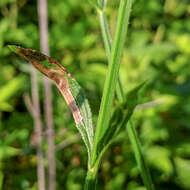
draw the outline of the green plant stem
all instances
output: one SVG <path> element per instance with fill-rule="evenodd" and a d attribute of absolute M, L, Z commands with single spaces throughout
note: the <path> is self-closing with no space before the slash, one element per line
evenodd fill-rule
<path fill-rule="evenodd" d="M 135 152 L 135 156 L 138 166 L 140 170 L 141 176 L 145 185 L 147 189 L 148 190 L 154 190 L 154 184 L 152 182 L 151 176 L 148 167 L 147 167 L 141 150 L 141 146 L 138 138 L 134 127 L 132 121 L 129 121 L 129 122 L 126 129 L 128 129 L 127 130 L 129 137 L 131 143 L 134 151 Z"/>
<path fill-rule="evenodd" d="M 136 134 L 136 132 L 131 121 L 129 121 L 127 128 L 128 135 L 134 151 L 136 160 L 141 173 L 142 178 L 144 183 L 148 190 L 154 190 L 154 186 L 152 182 L 151 176 L 148 168 L 146 165 L 141 149 L 141 147 L 140 143 Z M 100 22 L 103 38 L 107 56 L 108 56 L 108 60 L 111 54 L 112 45 L 111 38 L 107 22 L 104 12 L 105 11 L 99 11 Z M 118 79 L 118 83 L 116 91 L 119 102 L 122 102 L 124 99 L 124 93 L 120 79 Z"/>
<path fill-rule="evenodd" d="M 87 176 L 86 175 L 84 190 L 96 190 L 97 176 L 98 167 L 95 167 L 91 169 L 88 169 Z"/>
<path fill-rule="evenodd" d="M 125 40 L 128 27 L 128 23 L 130 15 L 131 6 L 132 4 L 132 0 L 121 0 L 120 3 L 119 14 L 116 29 L 115 38 L 113 43 L 113 47 L 111 53 L 109 61 L 108 70 L 104 87 L 103 95 L 101 103 L 99 115 L 97 125 L 94 141 L 93 153 L 92 154 L 91 164 L 92 166 L 95 164 L 97 157 L 97 146 L 99 139 L 101 135 L 105 131 L 108 126 L 110 117 L 110 112 L 113 100 L 115 90 L 119 72 L 119 69 L 121 57 L 123 51 L 124 45 Z"/>
<path fill-rule="evenodd" d="M 108 58 L 109 59 L 111 55 L 112 43 L 111 35 L 109 29 L 106 17 L 105 16 L 104 9 L 103 11 L 99 11 L 100 24 L 103 37 L 105 49 L 106 49 L 106 53 Z M 121 82 L 119 75 L 118 76 L 118 85 L 116 87 L 116 92 L 120 102 L 122 102 L 124 98 L 124 94 Z"/>

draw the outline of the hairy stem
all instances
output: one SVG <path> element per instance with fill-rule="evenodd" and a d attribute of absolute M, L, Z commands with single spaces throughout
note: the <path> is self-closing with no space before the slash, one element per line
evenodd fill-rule
<path fill-rule="evenodd" d="M 132 144 L 135 155 L 136 160 L 139 168 L 140 169 L 142 178 L 144 183 L 148 190 L 153 190 L 154 188 L 149 170 L 146 164 L 142 153 L 141 148 L 140 142 L 136 134 L 136 132 L 133 126 L 131 121 L 129 121 L 129 123 L 127 127 L 127 130 L 131 144 Z M 109 30 L 106 18 L 104 12 L 105 11 L 99 11 L 100 22 L 104 44 L 108 58 L 109 58 L 111 54 L 112 44 Z M 124 99 L 124 92 L 121 83 L 120 79 L 118 79 L 118 83 L 116 91 L 119 102 L 122 102 Z"/>
<path fill-rule="evenodd" d="M 97 146 L 99 139 L 101 135 L 105 131 L 108 126 L 110 117 L 110 112 L 114 96 L 116 85 L 118 78 L 120 62 L 126 36 L 130 14 L 131 4 L 132 6 L 132 1 L 130 0 L 121 0 L 120 3 L 119 13 L 118 18 L 116 29 L 115 37 L 109 60 L 108 70 L 104 87 L 103 95 L 101 103 L 100 109 L 97 126 L 95 136 L 94 142 L 93 153 L 91 162 L 92 166 L 94 165 L 97 158 Z"/>

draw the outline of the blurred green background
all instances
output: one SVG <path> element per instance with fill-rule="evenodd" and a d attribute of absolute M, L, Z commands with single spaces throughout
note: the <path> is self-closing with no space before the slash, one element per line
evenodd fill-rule
<path fill-rule="evenodd" d="M 149 167 L 157 190 L 190 190 L 190 76 L 190 69 L 189 65 L 190 55 L 190 0 L 136 0 L 133 6 L 125 51 L 123 57 L 120 73 L 122 82 L 126 92 L 144 79 L 148 79 L 149 83 L 143 95 L 143 102 L 159 100 L 161 104 L 135 112 L 133 118 L 139 136 L 143 145 L 143 151 Z M 7 48 L 7 44 L 17 44 L 27 48 L 40 49 L 37 7 L 37 1 L 21 0 L 0 0 L 0 136 L 0 190 L 37 190 L 36 166 L 37 162 L 35 150 L 31 145 L 31 141 L 33 130 L 33 121 L 26 108 L 23 98 L 23 94 L 31 91 L 29 64 L 19 58 Z M 51 56 L 62 63 L 84 88 L 92 109 L 94 123 L 96 122 L 101 98 L 107 63 L 101 35 L 98 17 L 95 10 L 87 0 L 48 0 L 49 40 Z M 142 181 L 126 131 L 123 131 L 116 143 L 112 145 L 105 155 L 99 175 L 99 190 L 144 190 Z M 82 190 L 86 170 L 87 154 L 83 143 L 80 138 L 76 138 L 75 142 L 66 147 L 56 151 L 57 178 L 56 180 L 57 190 Z M 53 107 L 56 136 L 55 140 L 57 145 L 62 142 L 70 139 L 77 133 L 71 114 L 56 87 L 53 84 Z M 119 0 L 109 0 L 106 11 L 112 35 L 114 36 Z M 40 95 L 41 104 L 43 102 L 42 77 L 39 73 Z M 44 151 L 48 148 L 44 142 Z"/>

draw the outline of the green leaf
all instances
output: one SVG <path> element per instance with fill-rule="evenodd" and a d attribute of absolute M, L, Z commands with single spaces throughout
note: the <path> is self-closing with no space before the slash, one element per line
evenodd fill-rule
<path fill-rule="evenodd" d="M 72 76 L 61 64 L 47 56 L 35 50 L 23 48 L 17 46 L 11 45 L 10 48 L 13 51 L 29 62 L 37 69 L 43 74 L 49 78 L 54 81 L 57 87 L 63 96 L 67 104 L 71 111 L 77 127 L 86 145 L 89 156 L 90 160 L 92 148 L 94 132 L 93 129 L 92 119 L 90 107 L 82 89 L 77 82 Z"/>
<path fill-rule="evenodd" d="M 116 137 L 121 130 L 126 125 L 133 113 L 134 109 L 138 103 L 138 93 L 140 89 L 144 86 L 145 82 L 143 82 L 127 93 L 124 102 L 117 105 L 113 113 L 109 123 L 109 127 L 107 129 L 104 134 L 103 133 L 98 144 L 98 153 L 100 153 L 103 149 L 103 153 L 111 143 L 114 137 Z"/>
<path fill-rule="evenodd" d="M 2 161 L 4 159 L 19 155 L 21 152 L 21 150 L 10 146 L 2 145 L 1 144 L 0 155 L 0 161 Z"/>
<path fill-rule="evenodd" d="M 171 151 L 168 149 L 167 148 L 156 145 L 148 147 L 148 148 L 146 152 L 146 156 L 149 163 L 155 168 L 162 172 L 164 172 L 165 176 L 171 176 L 173 173 L 173 167 L 171 157 Z"/>
<path fill-rule="evenodd" d="M 13 105 L 12 107 L 9 103 L 5 102 L 0 102 L 0 111 L 5 111 L 9 112 L 13 111 Z"/>
<path fill-rule="evenodd" d="M 0 102 L 4 102 L 8 101 L 11 97 L 15 95 L 16 91 L 17 93 L 23 85 L 24 79 L 23 77 L 17 77 L 13 79 L 5 85 L 0 88 Z"/>
<path fill-rule="evenodd" d="M 190 162 L 188 159 L 184 159 L 179 157 L 175 157 L 177 158 L 174 158 L 174 160 L 176 171 L 176 183 L 184 189 L 190 189 Z"/>
<path fill-rule="evenodd" d="M 13 106 L 8 102 L 11 98 L 12 97 L 17 93 L 19 92 L 19 91 L 23 86 L 24 77 L 17 77 L 11 80 L 11 81 L 4 85 L 0 88 L 0 111 L 11 111 L 13 110 Z"/>

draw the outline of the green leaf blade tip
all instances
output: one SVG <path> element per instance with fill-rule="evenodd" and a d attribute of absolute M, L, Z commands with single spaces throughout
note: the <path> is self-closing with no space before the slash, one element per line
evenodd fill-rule
<path fill-rule="evenodd" d="M 19 47 L 20 46 L 12 45 L 8 45 L 8 46 L 12 52 L 13 51 L 15 53 L 17 53 L 17 51 Z"/>

